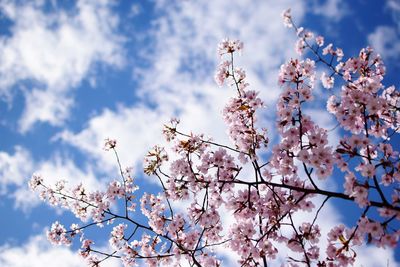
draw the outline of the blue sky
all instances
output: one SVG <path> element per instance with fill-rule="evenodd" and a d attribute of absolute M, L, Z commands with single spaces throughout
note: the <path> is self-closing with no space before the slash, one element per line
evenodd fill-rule
<path fill-rule="evenodd" d="M 234 93 L 227 88 L 220 88 L 213 82 L 213 73 L 218 61 L 216 50 L 218 42 L 225 37 L 241 39 L 246 45 L 243 54 L 237 62 L 246 69 L 251 86 L 260 92 L 268 107 L 260 121 L 270 130 L 271 140 L 278 141 L 274 128 L 274 104 L 280 91 L 277 81 L 278 67 L 291 57 L 296 57 L 294 50 L 295 37 L 292 31 L 283 27 L 280 16 L 284 9 L 291 7 L 295 21 L 314 32 L 324 35 L 326 43 L 332 42 L 345 51 L 345 58 L 358 54 L 359 49 L 371 44 L 381 54 L 387 66 L 387 75 L 383 85 L 400 85 L 400 2 L 395 0 L 379 1 L 356 0 L 296 1 L 223 1 L 169 1 L 165 0 L 143 1 L 39 1 L 5 1 L 0 1 L 0 204 L 2 214 L 0 225 L 0 266 L 41 266 L 63 256 L 65 266 L 85 266 L 75 254 L 76 248 L 53 248 L 47 244 L 43 233 L 53 220 L 73 220 L 68 213 L 59 213 L 41 202 L 27 187 L 27 181 L 34 172 L 41 173 L 49 182 L 67 178 L 72 185 L 80 181 L 97 188 L 118 175 L 114 158 L 102 150 L 104 138 L 110 137 L 118 139 L 120 157 L 125 165 L 134 167 L 138 181 L 143 190 L 155 191 L 156 185 L 142 174 L 142 158 L 152 145 L 162 142 L 161 131 L 163 124 L 175 115 L 181 118 L 183 130 L 209 134 L 217 141 L 228 143 L 220 113 L 225 101 Z M 325 127 L 331 129 L 336 125 L 331 116 L 321 110 L 326 104 L 321 100 L 307 110 Z M 358 255 L 376 255 L 394 262 L 394 251 L 365 248 Z M 348 214 L 341 214 L 334 205 L 328 209 L 331 213 L 327 224 L 344 221 Z M 331 131 L 330 140 L 334 143 L 340 132 Z M 387 266 L 385 261 L 363 266 Z M 396 258 L 400 262 L 400 253 L 397 247 Z M 334 181 L 329 181 L 328 186 L 337 186 Z M 322 95 L 317 87 L 316 94 Z"/>

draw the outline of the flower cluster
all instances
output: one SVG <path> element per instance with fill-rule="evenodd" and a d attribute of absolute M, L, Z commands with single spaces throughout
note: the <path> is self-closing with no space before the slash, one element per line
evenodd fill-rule
<path fill-rule="evenodd" d="M 47 237 L 50 242 L 51 243 L 57 245 L 69 245 L 71 244 L 71 240 L 69 236 L 68 237 L 67 232 L 64 226 L 62 225 L 57 221 L 56 222 L 52 224 L 50 231 L 47 232 Z"/>
<path fill-rule="evenodd" d="M 117 143 L 115 139 L 106 138 L 105 141 L 104 146 L 104 150 L 107 151 L 111 150 L 115 148 Z"/>
<path fill-rule="evenodd" d="M 168 160 L 168 156 L 164 148 L 158 146 L 154 146 L 152 150 L 149 151 L 145 158 L 144 165 L 144 172 L 149 175 L 154 173 L 158 167 L 160 167 L 163 162 Z"/>
<path fill-rule="evenodd" d="M 218 46 L 218 54 L 221 56 L 225 54 L 230 54 L 236 51 L 241 51 L 243 48 L 243 42 L 242 42 L 239 40 L 234 40 L 224 39 Z"/>
<path fill-rule="evenodd" d="M 165 210 L 165 206 L 163 202 L 163 198 L 160 196 L 156 196 L 152 194 L 149 194 L 145 193 L 142 197 L 140 203 L 141 201 L 141 208 L 142 214 L 143 214 L 147 217 L 149 221 L 149 225 L 156 233 L 161 234 L 163 233 L 166 219 L 167 219 L 164 214 Z"/>
<path fill-rule="evenodd" d="M 342 127 L 354 134 L 362 133 L 368 135 L 373 135 L 376 137 L 384 137 L 389 135 L 388 130 L 390 129 L 397 130 L 399 112 L 397 108 L 398 104 L 398 92 L 392 96 L 387 97 L 393 89 L 384 89 L 381 82 L 385 73 L 385 68 L 379 55 L 375 54 L 371 48 L 361 50 L 358 58 L 352 58 L 345 62 L 341 70 L 343 76 L 348 81 L 342 88 L 340 97 L 331 97 L 329 107 L 329 111 L 335 115 Z M 393 100 L 395 105 L 390 105 Z"/>
<path fill-rule="evenodd" d="M 281 70 L 279 76 L 279 84 L 283 85 L 284 91 L 280 96 L 277 106 L 278 128 L 281 132 L 283 138 L 280 144 L 275 147 L 271 166 L 275 168 L 279 174 L 288 177 L 297 177 L 298 168 L 295 163 L 296 158 L 305 164 L 314 167 L 319 178 L 326 178 L 333 172 L 332 148 L 328 145 L 327 132 L 314 123 L 311 118 L 303 113 L 302 106 L 305 103 L 313 100 L 312 91 L 314 86 L 315 76 L 315 62 L 308 59 L 304 61 L 292 60 L 281 66 Z"/>
<path fill-rule="evenodd" d="M 354 229 L 348 229 L 342 224 L 333 228 L 328 234 L 328 240 L 329 244 L 326 251 L 327 255 L 327 262 L 330 263 L 336 262 L 338 264 L 335 266 L 346 266 L 351 265 L 355 262 L 356 252 L 350 246 L 356 245 L 360 245 L 362 242 L 362 237 L 359 232 Z"/>
<path fill-rule="evenodd" d="M 285 26 L 286 27 L 290 28 L 293 27 L 292 21 L 291 10 L 290 8 L 286 10 L 282 13 L 283 22 Z"/>
<path fill-rule="evenodd" d="M 258 96 L 258 92 L 246 89 L 249 85 L 246 81 L 246 74 L 244 70 L 239 68 L 234 68 L 232 60 L 223 60 L 220 64 L 216 72 L 215 78 L 218 85 L 222 86 L 227 78 L 231 78 L 233 87 L 235 87 L 238 93 L 237 97 L 231 99 L 225 107 L 223 111 L 223 117 L 228 126 L 228 133 L 230 137 L 239 151 L 252 157 L 255 157 L 255 150 L 268 144 L 268 139 L 266 135 L 265 130 L 260 132 L 255 126 L 257 122 L 255 113 L 258 109 L 263 107 L 263 102 Z M 234 51 L 242 49 L 242 45 L 239 45 L 240 49 L 233 49 L 227 48 L 232 41 L 224 40 L 219 47 L 225 48 L 219 51 L 223 51 L 220 55 L 228 54 L 232 59 Z M 241 43 L 237 41 L 232 44 Z"/>

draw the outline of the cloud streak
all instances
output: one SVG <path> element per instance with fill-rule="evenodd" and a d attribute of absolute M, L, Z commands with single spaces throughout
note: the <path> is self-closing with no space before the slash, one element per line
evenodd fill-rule
<path fill-rule="evenodd" d="M 381 55 L 383 59 L 392 62 L 394 62 L 399 59 L 400 51 L 400 36 L 398 32 L 395 27 L 385 26 L 378 26 L 372 33 L 368 35 L 368 41 L 373 48 Z"/>
<path fill-rule="evenodd" d="M 0 247 L 0 265 L 3 267 L 24 267 L 28 266 L 32 267 L 53 266 L 55 265 L 59 267 L 80 267 L 85 266 L 84 260 L 78 256 L 77 252 L 73 251 L 69 248 L 60 246 L 54 247 L 44 238 L 45 234 L 31 237 L 24 245 L 18 246 L 14 246 L 7 244 Z M 111 259 L 104 262 L 103 267 L 116 267 L 120 266 L 118 262 Z"/>
<path fill-rule="evenodd" d="M 8 153 L 0 150 L 0 195 L 9 197 L 14 199 L 14 203 L 15 207 L 26 211 L 35 207 L 41 203 L 39 197 L 28 188 L 28 182 L 34 172 L 41 175 L 45 179 L 47 184 L 53 184 L 59 180 L 67 180 L 69 187 L 81 183 L 92 190 L 100 189 L 104 189 L 107 183 L 106 178 L 98 178 L 94 170 L 90 167 L 86 166 L 82 167 L 78 167 L 72 160 L 65 156 L 55 153 L 48 160 L 40 161 L 35 161 L 30 153 L 27 149 L 20 146 L 16 146 L 13 153 Z"/>
<path fill-rule="evenodd" d="M 112 12 L 109 1 L 102 1 L 80 0 L 74 7 L 73 12 L 56 7 L 54 12 L 46 12 L 44 4 L 39 2 L 25 2 L 20 4 L 10 1 L 3 1 L 0 5 L 0 13 L 11 21 L 10 36 L 3 35 L 0 39 L 0 55 L 2 59 L 0 63 L 0 97 L 10 100 L 21 83 L 28 81 L 34 85 L 32 90 L 24 90 L 26 105 L 19 123 L 20 132 L 26 132 L 37 122 L 44 122 L 54 125 L 60 125 L 68 118 L 70 109 L 74 102 L 71 90 L 77 87 L 90 73 L 94 66 L 98 63 L 113 67 L 120 67 L 124 64 L 123 55 L 123 38 L 115 32 L 119 22 L 117 15 Z"/>

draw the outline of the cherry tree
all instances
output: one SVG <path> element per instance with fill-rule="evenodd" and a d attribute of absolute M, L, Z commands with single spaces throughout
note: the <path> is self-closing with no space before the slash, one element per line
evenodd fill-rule
<path fill-rule="evenodd" d="M 77 239 L 81 242 L 80 254 L 90 266 L 100 266 L 109 258 L 117 258 L 126 266 L 135 266 L 141 263 L 150 266 L 224 266 L 224 256 L 220 254 L 222 248 L 236 253 L 239 266 L 267 266 L 282 255 L 288 266 L 348 266 L 355 262 L 358 247 L 368 244 L 379 247 L 398 247 L 400 210 L 400 170 L 399 152 L 392 147 L 392 139 L 399 133 L 400 119 L 400 94 L 393 86 L 385 87 L 382 82 L 386 69 L 379 55 L 368 47 L 360 50 L 359 55 L 345 60 L 343 51 L 332 44 L 325 45 L 323 37 L 295 25 L 288 9 L 283 13 L 284 25 L 294 29 L 297 35 L 296 51 L 301 55 L 307 51 L 311 58 L 289 60 L 281 66 L 278 83 L 282 91 L 276 105 L 276 128 L 280 136 L 280 143 L 270 147 L 266 129 L 260 127 L 256 113 L 265 107 L 257 92 L 249 88 L 245 71 L 234 64 L 234 58 L 244 47 L 239 40 L 223 40 L 217 49 L 221 60 L 215 75 L 217 85 L 230 85 L 234 95 L 226 105 L 222 113 L 232 145 L 220 144 L 201 134 L 185 133 L 179 129 L 179 119 L 172 119 L 162 132 L 170 145 L 168 149 L 156 146 L 149 151 L 144 161 L 144 173 L 159 180 L 160 194 L 145 193 L 140 196 L 131 169 L 122 167 L 118 156 L 116 140 L 106 139 L 105 149 L 114 153 L 120 172 L 120 179 L 110 182 L 104 192 L 89 190 L 81 184 L 68 189 L 64 180 L 52 185 L 46 184 L 40 175 L 35 174 L 28 184 L 48 203 L 70 210 L 81 221 L 66 228 L 60 221 L 53 224 L 47 234 L 49 241 L 56 245 L 69 245 Z M 325 93 L 330 95 L 326 108 L 335 117 L 343 135 L 335 147 L 328 142 L 328 131 L 320 126 L 304 112 L 305 106 L 314 100 L 313 92 L 317 80 L 316 67 L 318 63 L 327 70 L 320 77 Z M 357 208 L 359 212 L 353 215 L 355 224 L 348 226 L 341 224 L 329 229 L 327 236 L 322 236 L 319 215 L 327 202 L 336 200 Z M 109 250 L 99 249 L 87 233 L 88 228 L 96 228 L 109 237 Z M 322 185 L 330 178 L 344 186 L 331 191 Z M 184 208 L 176 206 L 182 202 L 186 203 Z M 335 82 L 342 87 L 334 89 Z M 306 212 L 308 216 L 297 216 Z"/>

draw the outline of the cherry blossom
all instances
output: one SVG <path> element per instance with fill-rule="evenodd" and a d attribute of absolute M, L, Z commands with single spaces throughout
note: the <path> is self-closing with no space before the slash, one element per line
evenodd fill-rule
<path fill-rule="evenodd" d="M 324 88 L 329 89 L 333 88 L 334 84 L 334 77 L 330 76 L 327 76 L 327 75 L 324 71 L 321 76 L 321 78 L 322 84 Z"/>

